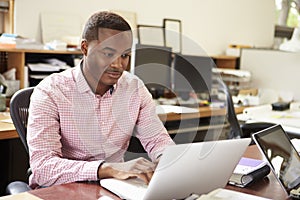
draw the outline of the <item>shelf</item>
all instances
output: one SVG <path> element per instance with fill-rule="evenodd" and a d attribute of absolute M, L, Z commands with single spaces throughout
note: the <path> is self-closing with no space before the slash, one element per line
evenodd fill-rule
<path fill-rule="evenodd" d="M 0 48 L 0 52 L 4 52 L 13 53 L 13 52 L 18 53 L 33 53 L 50 54 L 75 54 L 79 55 L 83 53 L 79 50 L 74 50 L 76 51 L 70 50 L 55 50 L 39 49 L 23 49 L 7 48 Z"/>
<path fill-rule="evenodd" d="M 0 29 L 1 32 L 6 33 L 13 33 L 14 31 L 14 0 L 0 0 L 0 4 L 1 2 L 3 6 L 0 18 L 2 26 Z"/>
<path fill-rule="evenodd" d="M 216 67 L 221 68 L 234 69 L 238 69 L 239 67 L 239 57 L 233 56 L 221 55 L 217 55 L 215 56 L 211 56 L 211 57 L 214 61 L 216 65 Z"/>
<path fill-rule="evenodd" d="M 30 53 L 39 54 L 55 54 L 60 55 L 64 54 L 69 55 L 80 55 L 83 53 L 80 51 L 71 51 L 53 50 L 49 50 L 29 49 L 10 49 L 0 48 L 0 52 L 5 52 L 7 53 L 6 64 L 8 66 L 0 66 L 0 67 L 4 67 L 8 68 L 5 70 L 13 69 L 11 68 L 16 68 L 16 79 L 21 81 L 20 82 L 20 88 L 24 88 L 25 84 L 24 82 L 25 80 L 25 70 L 26 58 L 26 54 L 32 54 Z"/>

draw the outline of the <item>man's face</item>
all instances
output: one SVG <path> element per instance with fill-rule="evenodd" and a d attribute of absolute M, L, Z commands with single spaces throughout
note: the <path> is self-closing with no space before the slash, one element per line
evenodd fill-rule
<path fill-rule="evenodd" d="M 129 55 L 131 50 L 132 42 L 132 35 L 130 31 L 121 31 L 104 28 L 100 28 L 98 34 L 98 40 L 93 41 L 88 44 L 87 59 L 85 66 L 85 70 L 89 73 L 88 79 L 92 79 L 91 81 L 98 84 L 98 86 L 103 87 L 109 87 L 115 84 L 121 76 L 124 70 L 126 70 L 127 66 L 129 62 Z"/>

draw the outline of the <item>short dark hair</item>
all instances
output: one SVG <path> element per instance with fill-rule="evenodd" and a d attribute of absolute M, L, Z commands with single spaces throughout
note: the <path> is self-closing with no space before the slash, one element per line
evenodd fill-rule
<path fill-rule="evenodd" d="M 97 40 L 98 38 L 98 29 L 101 28 L 107 28 L 122 31 L 131 31 L 131 27 L 130 26 L 125 19 L 118 15 L 112 12 L 105 11 L 101 11 L 93 14 L 88 20 L 85 25 L 82 35 L 82 39 L 84 39 L 88 41 L 89 42 L 93 40 Z"/>

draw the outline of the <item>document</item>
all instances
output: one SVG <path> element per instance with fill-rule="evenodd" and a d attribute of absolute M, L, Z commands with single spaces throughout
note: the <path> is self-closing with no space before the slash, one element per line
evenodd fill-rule
<path fill-rule="evenodd" d="M 50 64 L 42 63 L 35 63 L 33 64 L 27 64 L 29 68 L 31 71 L 42 72 L 55 72 L 60 70 L 60 66 L 55 66 Z"/>
<path fill-rule="evenodd" d="M 179 114 L 188 113 L 199 113 L 199 110 L 195 108 L 191 108 L 182 106 L 166 105 L 157 105 L 156 108 L 156 114 L 160 114 L 175 113 Z"/>
<path fill-rule="evenodd" d="M 27 192 L 22 192 L 24 193 L 21 193 L 13 195 L 9 195 L 1 197 L 0 196 L 0 200 L 42 200 L 42 199 Z"/>
<path fill-rule="evenodd" d="M 276 124 L 281 124 L 285 129 L 285 127 L 300 128 L 300 122 L 299 124 L 300 116 L 300 111 L 295 109 L 291 109 L 284 111 L 278 111 L 272 110 L 272 106 L 269 104 L 265 105 L 264 105 L 253 107 L 251 107 L 244 109 L 243 114 L 237 116 L 239 120 L 246 120 L 246 122 L 268 122 Z"/>
<path fill-rule="evenodd" d="M 270 199 L 257 196 L 244 193 L 230 190 L 221 188 L 214 190 L 208 194 L 206 195 L 202 195 L 196 200 L 229 200 L 227 199 L 234 200 L 270 200 Z"/>
<path fill-rule="evenodd" d="M 0 120 L 1 122 L 8 123 L 13 123 L 13 122 L 11 118 L 7 119 L 4 119 Z"/>
<path fill-rule="evenodd" d="M 261 168 L 267 164 L 267 162 L 262 160 L 254 159 L 250 158 L 242 157 L 239 162 L 235 169 L 234 168 L 234 173 L 241 174 L 248 174 L 256 170 Z"/>

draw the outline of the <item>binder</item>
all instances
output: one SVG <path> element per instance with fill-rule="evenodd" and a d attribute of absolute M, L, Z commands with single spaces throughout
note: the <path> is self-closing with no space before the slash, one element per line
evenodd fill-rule
<path fill-rule="evenodd" d="M 231 184 L 240 187 L 245 187 L 254 182 L 258 180 L 260 180 L 266 176 L 270 173 L 270 168 L 266 161 L 242 157 L 240 161 L 236 167 L 232 175 L 229 180 L 229 184 Z"/>

